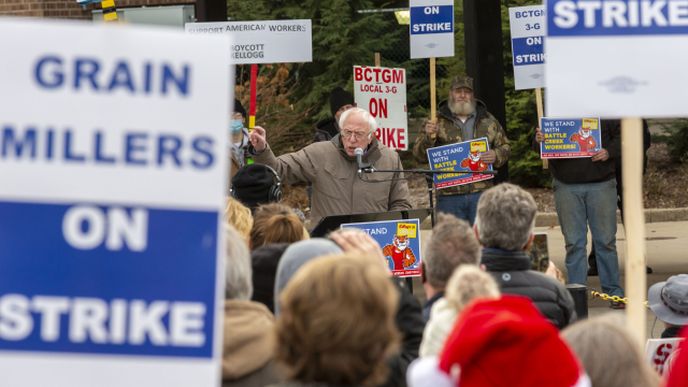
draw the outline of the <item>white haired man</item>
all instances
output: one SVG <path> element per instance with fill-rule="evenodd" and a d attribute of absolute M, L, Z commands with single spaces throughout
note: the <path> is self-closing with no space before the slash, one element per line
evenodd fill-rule
<path fill-rule="evenodd" d="M 575 321 L 576 317 L 573 299 L 565 287 L 558 281 L 542 273 L 531 270 L 531 257 L 526 253 L 534 239 L 534 229 L 537 206 L 531 194 L 516 185 L 504 183 L 484 191 L 479 200 L 474 228 L 479 241 L 483 246 L 481 262 L 489 273 L 496 279 L 502 293 L 522 295 L 529 298 L 548 320 L 560 329 Z"/>
<path fill-rule="evenodd" d="M 380 143 L 374 135 L 376 124 L 375 120 L 366 110 L 356 107 L 345 111 L 339 118 L 340 133 L 330 140 L 311 144 L 296 152 L 286 154 L 276 157 L 268 145 L 266 138 L 266 130 L 260 127 L 255 127 L 250 136 L 255 161 L 273 167 L 286 184 L 309 183 L 313 185 L 311 217 L 312 228 L 325 216 L 389 211 L 410 209 L 409 190 L 401 172 L 384 172 L 361 176 L 357 173 L 358 169 L 355 152 L 356 147 L 363 149 L 363 161 L 380 170 L 403 170 L 398 154 Z"/>

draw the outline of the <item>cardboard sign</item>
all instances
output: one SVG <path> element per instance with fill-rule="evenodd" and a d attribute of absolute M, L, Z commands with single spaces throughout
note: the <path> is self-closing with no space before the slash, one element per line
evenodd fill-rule
<path fill-rule="evenodd" d="M 379 243 L 387 260 L 389 269 L 395 277 L 416 277 L 421 276 L 421 265 L 422 259 L 421 255 L 420 224 L 419 219 L 406 219 L 402 220 L 352 223 L 341 224 L 341 228 L 357 228 L 363 230 Z"/>
<path fill-rule="evenodd" d="M 438 57 L 454 57 L 454 0 L 410 0 L 410 24 L 409 28 L 410 38 L 410 59 Z"/>
<path fill-rule="evenodd" d="M 545 139 L 540 145 L 541 158 L 546 159 L 569 158 L 578 158 L 591 157 L 603 148 L 601 137 L 601 124 L 599 118 L 568 119 L 552 118 L 548 118 L 542 117 L 540 127 Z"/>
<path fill-rule="evenodd" d="M 670 338 L 668 339 L 649 339 L 646 344 L 645 354 L 647 359 L 652 367 L 661 375 L 667 374 L 673 365 L 672 363 L 675 357 L 678 352 L 679 346 L 683 339 L 681 338 Z"/>
<path fill-rule="evenodd" d="M 14 38 L 0 40 L 0 51 L 13 54 L 1 60 L 0 117 L 0 291 L 0 372 L 3 386 L 219 386 L 224 289 L 222 264 L 225 249 L 222 231 L 227 153 L 225 136 L 232 88 L 227 36 L 203 38 L 169 30 L 32 20 L 0 20 L 0 34 Z"/>
<path fill-rule="evenodd" d="M 289 63 L 312 62 L 312 36 L 311 19 L 298 19 L 296 20 L 252 21 L 220 22 L 186 23 L 184 28 L 188 33 L 199 34 L 220 34 L 231 35 L 232 39 L 231 51 L 232 63 L 239 64 Z"/>
<path fill-rule="evenodd" d="M 353 70 L 354 88 L 354 98 L 357 105 L 369 111 L 376 120 L 378 127 L 375 132 L 376 138 L 389 148 L 400 150 L 408 150 L 408 127 L 406 97 L 406 73 L 404 68 L 393 68 L 354 66 Z"/>
<path fill-rule="evenodd" d="M 591 115 L 609 118 L 636 117 L 671 117 L 686 116 L 688 112 L 685 102 L 688 98 L 688 79 L 685 75 L 685 70 L 688 66 L 688 55 L 685 50 L 676 48 L 688 46 L 688 12 L 684 1 L 649 0 L 645 1 L 629 0 L 602 1 L 580 0 L 546 0 L 547 35 L 545 51 L 547 55 L 546 72 L 547 101 L 546 106 L 548 116 L 578 117 Z"/>
<path fill-rule="evenodd" d="M 544 87 L 544 64 L 545 60 L 544 51 L 544 33 L 545 25 L 544 6 L 526 6 L 522 7 L 515 7 L 509 8 L 511 38 L 515 86 L 516 90 L 539 88 Z"/>
<path fill-rule="evenodd" d="M 489 151 L 489 144 L 487 138 L 481 138 L 427 149 L 427 153 L 430 167 L 431 170 L 446 171 L 472 171 L 476 172 L 493 171 L 493 164 L 487 164 L 479 159 L 481 153 Z M 455 186 L 469 184 L 474 182 L 488 180 L 494 178 L 494 174 L 468 173 L 449 173 L 445 174 L 435 174 L 433 177 L 436 189 L 440 189 Z"/>

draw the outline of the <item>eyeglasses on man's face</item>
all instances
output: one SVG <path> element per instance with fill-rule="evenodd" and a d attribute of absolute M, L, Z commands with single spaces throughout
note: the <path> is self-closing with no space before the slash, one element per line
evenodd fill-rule
<path fill-rule="evenodd" d="M 358 140 L 362 139 L 368 135 L 370 133 L 366 132 L 353 131 L 345 129 L 345 130 L 340 131 L 343 138 L 352 138 L 352 137 L 356 140 Z"/>

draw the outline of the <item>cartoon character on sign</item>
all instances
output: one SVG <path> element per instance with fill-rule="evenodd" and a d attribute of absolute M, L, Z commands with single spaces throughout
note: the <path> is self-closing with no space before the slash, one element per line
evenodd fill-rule
<path fill-rule="evenodd" d="M 416 258 L 410 246 L 408 231 L 402 229 L 397 231 L 397 232 L 394 236 L 392 244 L 385 245 L 383 248 L 383 253 L 386 257 L 390 257 L 393 263 L 393 270 L 405 270 L 410 267 L 416 262 Z"/>
<path fill-rule="evenodd" d="M 487 170 L 488 164 L 480 160 L 480 153 L 486 152 L 487 148 L 486 143 L 481 141 L 482 142 L 474 142 L 470 144 L 470 152 L 467 158 L 462 160 L 460 166 L 463 168 L 467 168 L 472 171 L 481 172 Z"/>
<path fill-rule="evenodd" d="M 573 134 L 568 141 L 577 143 L 581 152 L 596 151 L 597 144 L 592 134 L 592 130 L 598 129 L 597 124 L 597 120 L 583 119 L 582 125 L 578 132 Z"/>

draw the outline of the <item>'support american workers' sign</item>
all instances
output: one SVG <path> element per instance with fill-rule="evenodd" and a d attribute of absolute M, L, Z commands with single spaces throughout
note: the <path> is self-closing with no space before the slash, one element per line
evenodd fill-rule
<path fill-rule="evenodd" d="M 453 0 L 410 0 L 410 24 L 409 28 L 410 38 L 410 58 L 414 59 L 436 57 L 450 57 L 454 56 L 454 15 Z"/>
<path fill-rule="evenodd" d="M 404 68 L 393 68 L 354 66 L 354 95 L 357 105 L 368 110 L 377 121 L 378 127 L 375 132 L 377 139 L 390 148 L 400 150 L 408 150 L 408 127 L 406 97 L 406 74 Z"/>
<path fill-rule="evenodd" d="M 514 70 L 515 90 L 539 88 L 544 87 L 544 33 L 545 27 L 544 6 L 525 6 L 523 7 L 515 7 L 509 8 L 513 63 Z"/>
<path fill-rule="evenodd" d="M 228 34 L 232 36 L 231 54 L 233 64 L 291 63 L 312 62 L 312 36 L 311 19 L 298 19 L 296 20 L 250 21 L 220 22 L 186 23 L 184 28 L 188 33 L 199 34 Z"/>
<path fill-rule="evenodd" d="M 222 219 L 226 175 L 226 131 L 231 88 L 229 37 L 197 37 L 174 31 L 91 24 L 0 19 L 0 34 L 14 38 L 0 40 L 0 52 L 4 53 L 0 78 L 0 226 L 0 384 L 10 386 L 219 386 L 223 295 L 223 254 Z"/>
<path fill-rule="evenodd" d="M 583 0 L 546 0 L 547 36 L 545 44 L 546 61 L 547 114 L 551 116 L 587 116 L 592 115 L 612 118 L 617 117 L 685 116 L 688 111 L 685 101 L 688 97 L 688 78 L 684 75 L 688 64 L 688 55 L 684 49 L 688 44 L 688 0 L 613 0 L 605 1 Z"/>

